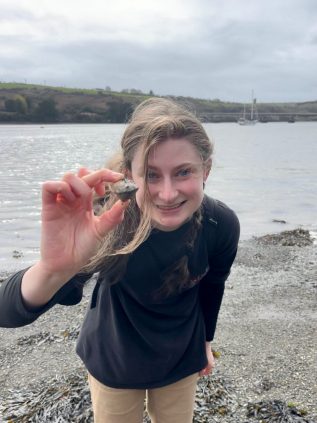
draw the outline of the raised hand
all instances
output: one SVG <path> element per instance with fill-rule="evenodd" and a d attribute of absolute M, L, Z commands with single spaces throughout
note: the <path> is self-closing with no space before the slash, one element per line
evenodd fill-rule
<path fill-rule="evenodd" d="M 123 175 L 106 169 L 90 172 L 83 167 L 77 174 L 69 173 L 65 174 L 61 181 L 49 181 L 44 183 L 42 187 L 42 217 L 41 240 L 41 256 L 40 261 L 26 271 L 22 279 L 21 290 L 22 297 L 26 305 L 31 308 L 43 305 L 73 276 L 81 269 L 96 252 L 103 237 L 112 229 L 123 220 L 124 210 L 129 202 L 122 203 L 119 199 L 111 209 L 96 217 L 93 212 L 92 202 L 94 190 L 98 195 L 103 195 L 105 191 L 105 183 L 110 182 L 115 182 L 123 178 Z"/>
<path fill-rule="evenodd" d="M 118 181 L 123 178 L 122 174 L 113 172 L 107 169 L 103 169 L 93 172 L 83 168 L 77 175 L 70 173 L 65 174 L 61 181 L 49 181 L 44 183 L 42 187 L 42 220 L 41 243 L 41 262 L 48 272 L 53 271 L 62 271 L 67 268 L 74 273 L 78 272 L 82 266 L 86 264 L 90 257 L 94 255 L 102 238 L 112 229 L 122 221 L 126 204 L 119 201 L 108 211 L 99 216 L 94 215 L 92 206 L 93 190 L 99 195 L 103 195 L 105 191 L 105 183 Z"/>

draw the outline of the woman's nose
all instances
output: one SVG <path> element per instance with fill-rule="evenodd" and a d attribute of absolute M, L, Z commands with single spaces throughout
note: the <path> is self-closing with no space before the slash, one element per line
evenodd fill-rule
<path fill-rule="evenodd" d="M 169 179 L 165 179 L 160 186 L 158 195 L 161 200 L 167 203 L 171 203 L 176 199 L 178 195 L 178 191 L 173 182 Z"/>

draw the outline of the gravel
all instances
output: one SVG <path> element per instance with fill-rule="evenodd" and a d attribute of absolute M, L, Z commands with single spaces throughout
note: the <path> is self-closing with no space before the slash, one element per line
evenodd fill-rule
<path fill-rule="evenodd" d="M 218 422 L 229 423 L 283 422 L 287 423 L 298 422 L 317 423 L 317 249 L 306 231 L 295 230 L 240 242 L 238 255 L 229 279 L 218 321 L 216 337 L 212 345 L 217 354 L 216 367 L 212 375 L 200 379 L 197 390 L 194 423 Z M 56 306 L 30 326 L 14 329 L 0 329 L 0 386 L 0 422 L 92 422 L 89 391 L 85 369 L 75 353 L 75 344 L 94 283 L 90 281 L 85 289 L 83 301 L 78 305 L 71 307 Z M 144 422 L 150 422 L 145 413 Z"/>

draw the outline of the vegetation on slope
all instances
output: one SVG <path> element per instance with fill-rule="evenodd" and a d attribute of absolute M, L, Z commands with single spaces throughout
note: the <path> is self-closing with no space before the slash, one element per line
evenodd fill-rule
<path fill-rule="evenodd" d="M 117 92 L 112 91 L 109 87 L 105 89 L 78 89 L 62 87 L 51 87 L 43 85 L 7 83 L 0 83 L 0 123 L 42 123 L 46 122 L 55 123 L 122 123 L 127 121 L 130 114 L 135 106 L 144 100 L 154 96 L 153 92 L 146 94 L 134 89 Z M 169 96 L 174 100 L 185 105 L 205 122 L 236 122 L 245 107 L 240 103 L 224 102 L 217 99 L 211 100 Z M 301 103 L 261 103 L 257 104 L 258 117 L 260 121 L 286 121 L 294 119 L 299 120 L 317 120 L 317 101 Z M 249 105 L 247 111 L 251 110 Z"/>

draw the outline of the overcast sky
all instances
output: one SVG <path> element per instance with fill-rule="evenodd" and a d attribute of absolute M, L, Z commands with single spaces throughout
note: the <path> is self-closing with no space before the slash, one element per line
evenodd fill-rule
<path fill-rule="evenodd" d="M 160 95 L 179 95 L 233 101 L 249 101 L 252 88 L 259 102 L 317 100 L 317 0 L 95 0 L 0 0 L 0 81 L 8 82 L 12 81 L 89 88 L 103 88 L 107 86 L 119 91 L 125 88 L 135 88 L 147 92 L 151 90 Z"/>

